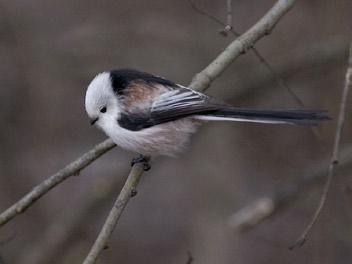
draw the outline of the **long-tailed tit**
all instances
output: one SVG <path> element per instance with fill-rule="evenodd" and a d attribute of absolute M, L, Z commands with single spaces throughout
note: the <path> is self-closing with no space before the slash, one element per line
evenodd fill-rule
<path fill-rule="evenodd" d="M 189 88 L 182 86 L 164 78 L 146 73 L 128 69 L 123 69 L 99 73 L 89 85 L 86 93 L 85 106 L 92 125 L 96 125 L 101 129 L 120 147 L 146 156 L 165 155 L 173 156 L 183 150 L 189 142 L 190 137 L 204 120 L 212 120 L 236 121 L 279 124 L 315 125 L 320 121 L 329 119 L 325 111 L 297 110 L 263 110 L 234 107 L 221 101 Z"/>

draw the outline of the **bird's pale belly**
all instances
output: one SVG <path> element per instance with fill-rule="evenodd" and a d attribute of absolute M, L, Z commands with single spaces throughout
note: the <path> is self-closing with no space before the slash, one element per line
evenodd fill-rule
<path fill-rule="evenodd" d="M 145 155 L 152 155 L 150 156 L 162 155 L 173 156 L 182 151 L 188 144 L 191 136 L 196 130 L 199 123 L 190 118 L 185 118 L 172 122 L 165 123 L 137 131 L 132 131 L 122 128 L 117 125 L 112 129 L 104 130 L 117 145 L 125 149 Z"/>

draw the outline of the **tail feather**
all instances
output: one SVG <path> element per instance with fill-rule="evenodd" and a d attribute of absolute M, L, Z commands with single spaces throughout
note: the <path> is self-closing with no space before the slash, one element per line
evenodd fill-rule
<path fill-rule="evenodd" d="M 250 122 L 263 123 L 284 124 L 311 125 L 317 125 L 321 121 L 325 121 L 330 119 L 326 111 L 322 110 L 269 110 L 253 109 L 239 108 L 230 107 L 210 112 L 206 114 L 194 116 L 198 119 L 207 120 L 218 120 L 235 121 Z"/>

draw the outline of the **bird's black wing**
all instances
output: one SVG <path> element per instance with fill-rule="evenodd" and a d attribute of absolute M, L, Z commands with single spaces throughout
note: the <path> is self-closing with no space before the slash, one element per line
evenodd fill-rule
<path fill-rule="evenodd" d="M 145 111 L 136 111 L 131 113 L 121 114 L 118 121 L 120 126 L 129 130 L 136 131 L 163 123 L 172 121 L 189 116 L 200 114 L 207 114 L 226 107 L 226 105 L 221 103 L 206 95 L 185 87 L 179 87 L 170 91 L 163 93 L 155 98 L 149 109 L 145 109 Z"/>
<path fill-rule="evenodd" d="M 157 124 L 171 121 L 193 115 L 211 113 L 222 108 L 227 107 L 227 105 L 210 97 L 206 95 L 185 87 L 161 94 L 155 101 L 152 106 L 151 113 L 151 119 Z"/>

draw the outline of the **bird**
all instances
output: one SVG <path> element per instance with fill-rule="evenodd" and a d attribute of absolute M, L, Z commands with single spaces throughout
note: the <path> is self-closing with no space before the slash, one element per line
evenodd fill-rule
<path fill-rule="evenodd" d="M 189 145 L 191 136 L 195 133 L 200 125 L 207 121 L 233 121 L 278 124 L 309 125 L 316 125 L 321 121 L 330 119 L 326 110 L 305 110 L 299 109 L 275 110 L 235 107 L 220 100 L 185 86 L 181 85 L 162 77 L 133 69 L 120 69 L 101 72 L 95 76 L 88 86 L 85 98 L 85 108 L 90 120 L 90 124 L 96 126 L 105 132 L 107 136 L 111 138 L 114 143 L 122 148 L 140 154 L 132 160 L 132 165 L 139 161 L 147 164 L 151 157 L 162 155 L 175 156 L 180 153 Z M 150 169 L 149 164 L 144 169 Z"/>

